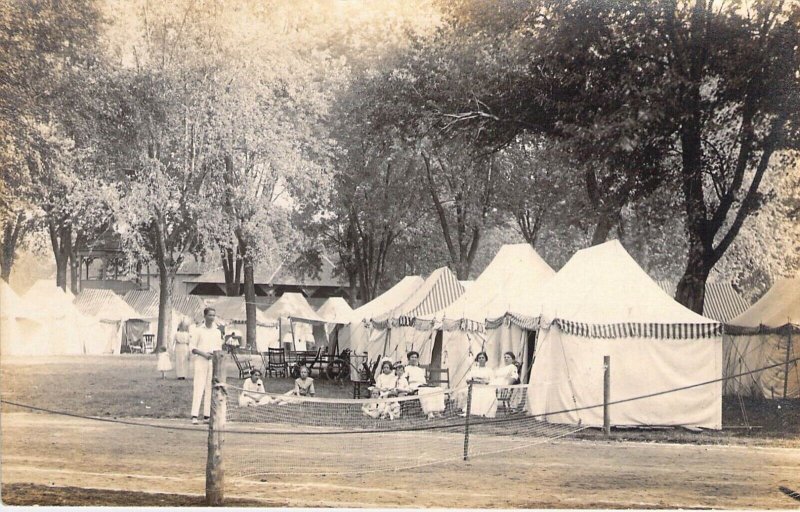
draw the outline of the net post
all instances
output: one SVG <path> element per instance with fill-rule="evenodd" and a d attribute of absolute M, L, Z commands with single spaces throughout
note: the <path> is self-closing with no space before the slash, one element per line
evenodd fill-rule
<path fill-rule="evenodd" d="M 610 356 L 606 355 L 604 358 L 604 381 L 603 404 L 603 431 L 606 438 L 610 438 L 610 413 L 609 409 L 610 395 Z"/>
<path fill-rule="evenodd" d="M 788 335 L 785 364 L 784 371 L 784 375 L 783 398 L 786 399 L 787 397 L 788 391 L 789 369 L 792 350 L 792 326 L 789 324 Z"/>
<path fill-rule="evenodd" d="M 226 381 L 223 365 L 224 361 L 224 353 L 220 350 L 213 351 L 212 364 L 213 371 L 211 397 L 211 407 L 208 436 L 208 448 L 206 472 L 206 506 L 222 506 L 224 499 L 224 472 L 222 452 L 223 440 L 223 433 L 225 426 L 227 402 L 226 392 L 223 386 Z"/>
<path fill-rule="evenodd" d="M 468 460 L 469 447 L 469 431 L 471 411 L 471 404 L 473 387 L 473 383 L 471 381 L 468 385 L 468 391 L 466 408 L 465 425 L 465 432 L 463 452 L 463 460 L 466 461 Z"/>

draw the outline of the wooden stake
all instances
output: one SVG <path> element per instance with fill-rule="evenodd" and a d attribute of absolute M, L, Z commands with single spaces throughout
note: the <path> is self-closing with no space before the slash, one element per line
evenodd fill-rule
<path fill-rule="evenodd" d="M 465 432 L 463 452 L 463 459 L 464 461 L 468 460 L 469 444 L 469 430 L 471 411 L 471 404 L 473 389 L 473 385 L 471 381 L 468 386 L 468 392 L 466 408 L 465 425 Z"/>
<path fill-rule="evenodd" d="M 223 435 L 226 419 L 227 396 L 224 387 L 220 385 L 226 382 L 224 367 L 224 353 L 220 350 L 213 351 L 212 365 L 213 371 L 211 397 L 211 407 L 208 438 L 208 451 L 206 473 L 206 506 L 222 506 L 224 499 L 224 470 L 222 452 L 224 439 Z"/>
<path fill-rule="evenodd" d="M 610 395 L 610 356 L 604 356 L 604 384 L 603 407 L 604 424 L 603 429 L 606 439 L 610 437 L 610 413 L 609 409 Z"/>
<path fill-rule="evenodd" d="M 788 390 L 789 370 L 789 362 L 791 358 L 792 350 L 792 326 L 789 324 L 787 345 L 786 354 L 786 358 L 784 375 L 783 398 L 786 399 L 787 397 Z"/>

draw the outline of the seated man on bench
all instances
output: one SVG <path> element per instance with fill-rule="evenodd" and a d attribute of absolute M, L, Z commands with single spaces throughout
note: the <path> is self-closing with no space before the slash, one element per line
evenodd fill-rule
<path fill-rule="evenodd" d="M 437 417 L 441 417 L 445 409 L 445 394 L 441 388 L 428 386 L 426 376 L 425 370 L 419 366 L 419 353 L 415 351 L 411 351 L 407 354 L 408 364 L 405 369 L 412 395 L 414 392 L 420 396 L 420 405 L 424 414 L 430 419 Z"/>

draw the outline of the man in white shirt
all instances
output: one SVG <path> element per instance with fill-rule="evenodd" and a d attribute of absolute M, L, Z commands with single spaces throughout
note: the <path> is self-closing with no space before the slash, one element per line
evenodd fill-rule
<path fill-rule="evenodd" d="M 211 360 L 213 351 L 221 349 L 222 345 L 222 333 L 215 324 L 216 313 L 214 308 L 208 307 L 204 309 L 204 324 L 196 328 L 190 341 L 191 353 L 194 357 L 194 373 L 192 407 L 191 412 L 193 424 L 198 424 L 198 419 L 201 402 L 205 396 L 204 405 L 204 421 L 208 421 L 210 414 L 213 369 Z"/>

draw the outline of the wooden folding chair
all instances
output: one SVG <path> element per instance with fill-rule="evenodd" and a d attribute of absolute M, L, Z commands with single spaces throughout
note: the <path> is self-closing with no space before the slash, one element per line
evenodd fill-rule
<path fill-rule="evenodd" d="M 235 349 L 228 350 L 229 351 L 239 371 L 239 378 L 244 379 L 249 377 L 254 369 L 251 362 L 249 360 L 245 361 L 239 359 L 238 355 L 236 353 Z"/>
<path fill-rule="evenodd" d="M 285 352 L 283 348 L 268 348 L 268 352 L 262 352 L 261 355 L 264 366 L 265 375 L 270 376 L 273 374 L 277 377 L 280 376 L 285 377 L 288 373 L 288 365 Z"/>

